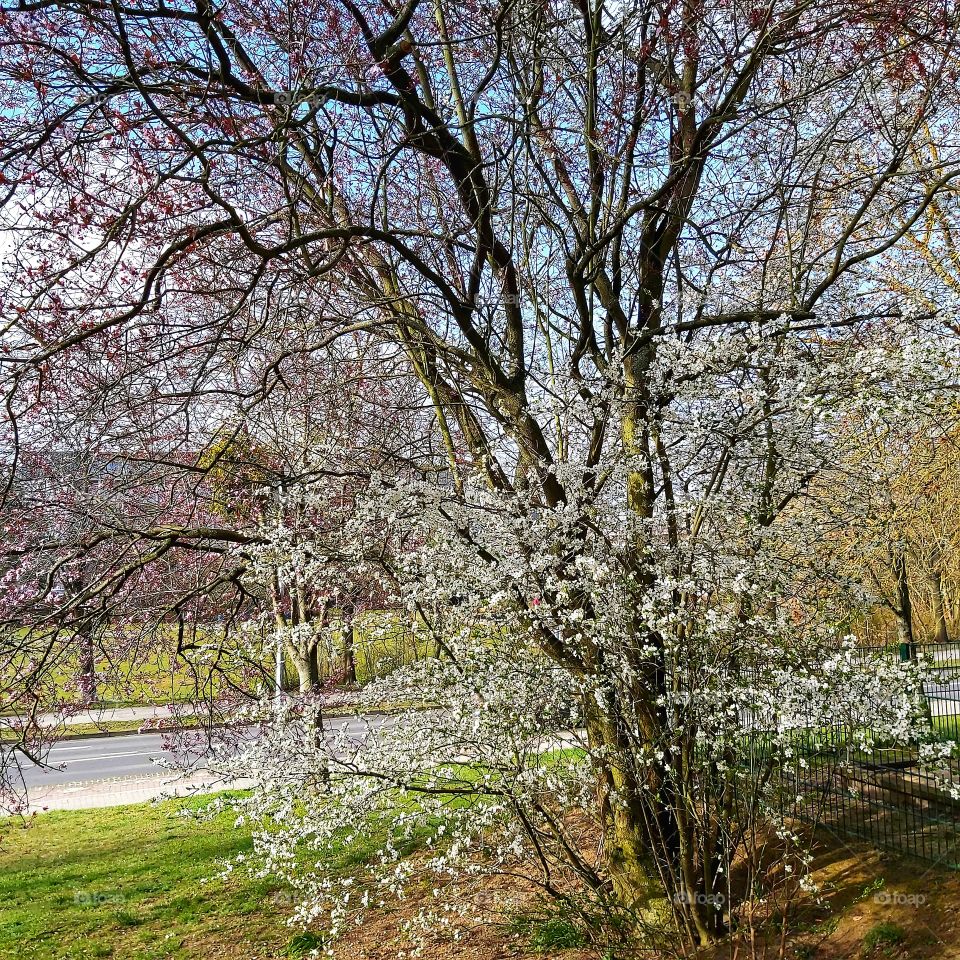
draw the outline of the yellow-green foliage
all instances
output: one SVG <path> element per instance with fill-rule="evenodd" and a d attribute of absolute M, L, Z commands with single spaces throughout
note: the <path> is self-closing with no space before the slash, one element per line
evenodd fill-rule
<path fill-rule="evenodd" d="M 250 495 L 271 482 L 269 451 L 251 439 L 246 432 L 233 429 L 223 429 L 203 452 L 198 461 L 198 466 L 205 471 L 210 492 L 210 507 L 213 512 L 227 520 L 247 519 Z"/>

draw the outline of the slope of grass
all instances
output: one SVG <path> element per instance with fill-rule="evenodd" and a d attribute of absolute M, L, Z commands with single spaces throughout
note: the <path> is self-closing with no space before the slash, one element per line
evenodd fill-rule
<path fill-rule="evenodd" d="M 209 803 L 208 797 L 94 810 L 48 812 L 25 822 L 14 819 L 0 820 L 0 960 L 209 960 L 304 957 L 321 944 L 320 931 L 295 928 L 286 923 L 293 911 L 293 897 L 274 880 L 252 878 L 241 866 L 224 881 L 220 876 L 222 863 L 253 848 L 248 828 L 237 828 L 229 812 L 207 821 L 183 816 L 183 811 Z M 386 816 L 329 852 L 323 869 L 332 874 L 344 874 L 363 886 L 390 831 L 393 845 L 406 856 L 434 839 L 436 818 L 412 830 Z M 398 798 L 398 811 L 408 802 Z M 464 801 L 451 797 L 453 807 Z"/>
<path fill-rule="evenodd" d="M 228 815 L 204 824 L 177 815 L 184 803 L 171 801 L 155 807 L 147 804 L 100 810 L 46 813 L 24 826 L 12 820 L 0 824 L 0 959 L 9 960 L 87 960 L 110 957 L 132 960 L 285 957 L 298 932 L 284 924 L 291 911 L 286 894 L 271 883 L 236 874 L 227 882 L 204 880 L 217 874 L 219 861 L 251 848 L 249 833 L 236 829 Z"/>

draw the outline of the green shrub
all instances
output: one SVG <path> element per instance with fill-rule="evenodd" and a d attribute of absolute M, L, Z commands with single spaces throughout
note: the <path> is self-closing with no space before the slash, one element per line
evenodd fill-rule
<path fill-rule="evenodd" d="M 901 945 L 906 940 L 906 931 L 899 925 L 890 921 L 883 921 L 874 926 L 865 936 L 863 942 L 863 949 L 865 954 L 875 951 L 878 947 L 885 946 L 889 947 Z"/>
<path fill-rule="evenodd" d="M 511 932 L 525 937 L 530 948 L 537 952 L 546 953 L 585 946 L 585 937 L 580 926 L 563 913 L 557 912 L 546 915 L 519 915 L 513 918 L 509 925 Z"/>
<path fill-rule="evenodd" d="M 559 916 L 544 921 L 536 925 L 532 931 L 529 940 L 531 948 L 540 952 L 576 948 L 584 945 L 584 938 L 580 929 L 568 919 Z"/>
<path fill-rule="evenodd" d="M 319 949 L 324 946 L 324 940 L 321 936 L 311 932 L 303 932 L 294 936 L 290 941 L 285 952 L 289 958 L 301 958 L 307 956 L 311 951 Z"/>

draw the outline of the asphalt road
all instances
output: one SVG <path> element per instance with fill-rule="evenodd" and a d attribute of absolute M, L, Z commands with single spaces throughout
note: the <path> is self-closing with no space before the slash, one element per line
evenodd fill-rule
<path fill-rule="evenodd" d="M 48 766 L 42 767 L 20 758 L 26 787 L 50 786 L 64 783 L 153 774 L 163 772 L 154 762 L 154 758 L 172 758 L 163 748 L 163 735 L 149 733 L 68 740 L 53 746 L 46 758 Z"/>
<path fill-rule="evenodd" d="M 161 758 L 172 759 L 172 755 L 164 749 L 164 737 L 156 732 L 66 740 L 56 745 L 49 752 L 46 768 L 20 758 L 26 788 L 43 787 L 127 777 L 141 777 L 165 772 L 154 761 Z M 960 678 L 937 684 L 926 684 L 926 691 L 934 716 L 955 716 L 960 702 Z M 339 730 L 346 726 L 351 734 L 359 735 L 371 726 L 380 726 L 391 721 L 388 716 L 373 714 L 362 717 L 346 717 L 325 719 L 327 728 Z M 202 755 L 197 755 L 198 767 L 203 768 Z"/>
<path fill-rule="evenodd" d="M 173 760 L 172 754 L 164 749 L 164 736 L 156 733 L 141 733 L 66 740 L 53 746 L 46 758 L 47 766 L 39 766 L 20 757 L 25 784 L 28 789 L 66 784 L 164 773 L 164 769 L 154 762 L 158 759 Z M 362 718 L 347 717 L 326 719 L 325 726 L 330 729 L 347 729 L 358 736 L 371 726 L 380 726 L 389 721 L 388 716 L 370 715 Z M 203 755 L 198 753 L 191 757 L 202 767 Z"/>

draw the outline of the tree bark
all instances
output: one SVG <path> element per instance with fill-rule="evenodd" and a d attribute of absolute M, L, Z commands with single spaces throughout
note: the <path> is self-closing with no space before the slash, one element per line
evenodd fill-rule
<path fill-rule="evenodd" d="M 341 682 L 345 684 L 357 684 L 357 674 L 355 654 L 355 625 L 354 620 L 351 616 L 346 619 L 342 628 L 342 649 Z"/>
<path fill-rule="evenodd" d="M 905 553 L 899 551 L 894 558 L 894 570 L 896 582 L 897 601 L 893 608 L 896 620 L 898 642 L 909 659 L 916 659 L 916 648 L 912 620 L 912 600 L 908 579 Z"/>
<path fill-rule="evenodd" d="M 622 747 L 613 722 L 599 707 L 587 705 L 586 724 L 588 736 L 593 751 L 607 760 L 598 771 L 598 796 L 601 813 L 604 863 L 617 901 L 628 909 L 643 912 L 654 898 L 663 897 L 664 893 L 649 855 L 648 839 L 643 828 L 644 818 L 638 804 L 638 788 L 622 759 Z"/>
<path fill-rule="evenodd" d="M 932 567 L 929 574 L 932 599 L 932 606 L 935 623 L 935 643 L 949 643 L 949 634 L 943 592 L 942 573 L 939 567 Z"/>
<path fill-rule="evenodd" d="M 98 695 L 96 677 L 95 648 L 92 623 L 85 619 L 79 628 L 78 635 L 81 642 L 80 667 L 79 679 L 82 687 L 83 702 L 87 705 L 96 703 Z"/>
<path fill-rule="evenodd" d="M 301 694 L 308 693 L 317 688 L 320 683 L 320 675 L 318 651 L 315 645 L 308 649 L 299 649 L 291 644 L 287 646 L 297 671 L 299 683 L 299 690 Z"/>

